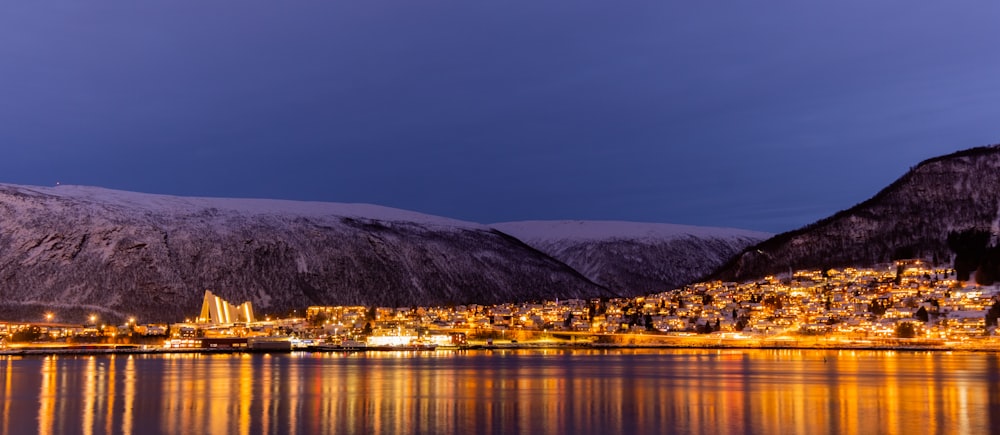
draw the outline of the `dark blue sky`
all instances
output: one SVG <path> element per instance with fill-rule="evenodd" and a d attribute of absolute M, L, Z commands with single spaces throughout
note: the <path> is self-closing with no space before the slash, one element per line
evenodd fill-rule
<path fill-rule="evenodd" d="M 549 1 L 275 0 L 47 1 L 0 5 L 0 182 L 45 185 L 61 182 L 165 194 L 367 202 L 486 223 L 530 219 L 610 219 L 738 227 L 777 232 L 793 229 L 868 198 L 920 160 L 960 149 L 1000 142 L 1000 2 L 864 1 L 813 2 Z"/>

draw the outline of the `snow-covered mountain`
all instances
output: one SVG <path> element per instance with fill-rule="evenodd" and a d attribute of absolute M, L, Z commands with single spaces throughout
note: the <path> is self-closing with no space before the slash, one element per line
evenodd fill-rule
<path fill-rule="evenodd" d="M 196 315 L 205 289 L 235 303 L 250 300 L 259 314 L 274 313 L 316 304 L 361 304 L 389 306 L 499 302 L 549 298 L 592 297 L 613 295 L 567 266 L 535 250 L 512 237 L 482 225 L 372 205 L 241 199 L 193 198 L 143 194 L 80 186 L 35 187 L 0 184 L 0 317 L 40 319 L 44 311 L 53 311 L 61 321 L 76 322 L 92 311 L 109 320 L 135 314 L 146 320 L 174 321 Z"/>
<path fill-rule="evenodd" d="M 639 295 L 672 289 L 689 283 L 709 273 L 746 247 L 768 238 L 771 234 L 746 230 L 666 224 L 607 221 L 525 221 L 493 224 L 492 227 L 518 238 L 539 250 L 571 266 L 593 281 L 619 293 L 630 295 Z"/>
<path fill-rule="evenodd" d="M 781 234 L 747 249 L 713 274 L 712 278 L 738 281 L 800 269 L 815 269 L 845 266 L 870 266 L 898 259 L 917 258 L 939 265 L 954 264 L 962 276 L 979 269 L 981 280 L 988 273 L 992 279 L 1000 276 L 1000 250 L 997 246 L 997 237 L 1000 232 L 1000 145 L 970 149 L 924 161 L 871 198 L 853 207 L 800 229 Z"/>

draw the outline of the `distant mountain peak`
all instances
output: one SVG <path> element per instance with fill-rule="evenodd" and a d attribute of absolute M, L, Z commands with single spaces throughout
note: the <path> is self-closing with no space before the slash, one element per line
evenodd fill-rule
<path fill-rule="evenodd" d="M 773 235 L 769 233 L 730 228 L 708 227 L 661 223 L 650 223 L 619 221 L 557 220 L 547 221 L 543 220 L 510 222 L 491 224 L 492 227 L 515 235 L 523 240 L 588 240 L 592 241 L 605 240 L 668 240 L 683 237 L 710 238 L 723 238 L 742 237 L 764 239 Z"/>
<path fill-rule="evenodd" d="M 492 227 L 516 237 L 545 253 L 571 266 L 593 281 L 617 292 L 632 296 L 669 290 L 689 283 L 707 274 L 744 248 L 767 238 L 772 234 L 746 230 L 667 224 L 612 221 L 523 221 L 492 224 Z"/>

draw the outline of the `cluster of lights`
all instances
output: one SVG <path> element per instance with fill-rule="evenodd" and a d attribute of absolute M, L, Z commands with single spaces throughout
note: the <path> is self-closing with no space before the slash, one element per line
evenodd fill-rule
<path fill-rule="evenodd" d="M 55 314 L 52 312 L 46 312 L 44 315 L 46 322 L 52 322 L 55 318 Z M 99 317 L 95 314 L 90 314 L 88 317 L 89 323 L 96 325 L 97 321 Z M 128 318 L 126 325 L 131 327 L 135 326 L 137 321 L 135 317 L 133 316 Z"/>

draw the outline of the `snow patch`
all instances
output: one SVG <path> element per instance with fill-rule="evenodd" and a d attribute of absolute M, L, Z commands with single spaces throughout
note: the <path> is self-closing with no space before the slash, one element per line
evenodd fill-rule
<path fill-rule="evenodd" d="M 184 213 L 193 214 L 204 212 L 229 211 L 252 215 L 291 215 L 305 217 L 346 217 L 391 222 L 409 222 L 438 227 L 451 227 L 467 229 L 487 229 L 484 225 L 410 211 L 362 203 L 338 203 L 282 200 L 188 197 L 140 193 L 86 186 L 64 185 L 53 187 L 24 186 L 5 184 L 0 184 L 0 188 L 15 191 L 41 199 L 45 197 L 67 199 L 101 205 L 109 205 L 132 210 L 156 213 Z"/>
<path fill-rule="evenodd" d="M 297 272 L 300 273 L 309 273 L 307 261 L 304 255 L 300 255 L 296 258 Z"/>

